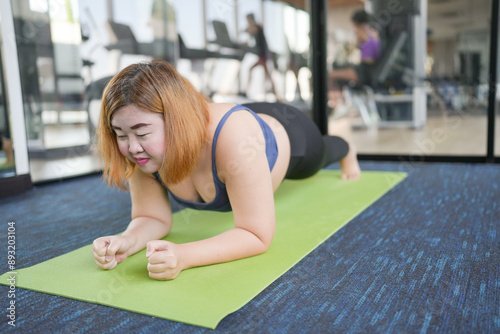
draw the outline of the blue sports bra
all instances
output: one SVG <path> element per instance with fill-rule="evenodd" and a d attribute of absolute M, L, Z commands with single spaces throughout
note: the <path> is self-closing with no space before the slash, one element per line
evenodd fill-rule
<path fill-rule="evenodd" d="M 278 153 L 278 149 L 276 139 L 273 132 L 264 120 L 249 108 L 239 105 L 237 105 L 232 108 L 223 116 L 218 125 L 215 132 L 212 145 L 212 170 L 216 193 L 214 200 L 210 202 L 195 202 L 182 199 L 176 196 L 164 185 L 159 176 L 158 172 L 152 173 L 155 177 L 168 191 L 175 200 L 186 207 L 200 210 L 223 211 L 231 211 L 231 207 L 225 184 L 218 178 L 215 161 L 215 155 L 216 145 L 220 131 L 230 115 L 234 112 L 240 110 L 247 110 L 256 118 L 263 132 L 266 145 L 266 154 L 270 170 L 272 170 L 277 159 Z"/>

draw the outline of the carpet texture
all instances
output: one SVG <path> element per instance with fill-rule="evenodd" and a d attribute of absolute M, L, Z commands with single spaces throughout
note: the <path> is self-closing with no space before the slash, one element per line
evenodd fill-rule
<path fill-rule="evenodd" d="M 239 310 L 225 317 L 217 326 L 216 333 L 493 333 L 500 333 L 500 241 L 500 166 L 496 164 L 424 163 L 416 161 L 386 162 L 364 162 L 360 163 L 363 170 L 407 172 L 406 179 L 365 210 L 280 277 Z M 0 244 L 7 258 L 7 221 L 16 221 L 17 268 L 32 266 L 89 244 L 97 237 L 122 231 L 129 222 L 130 199 L 127 193 L 107 188 L 97 175 L 93 175 L 39 186 L 22 194 L 0 200 Z M 105 306 L 23 289 L 16 289 L 16 327 L 9 330 L 7 314 L 9 287 L 0 284 L 0 332 L 38 333 L 206 333 L 212 330 Z M 6 260 L 0 262 L 0 272 L 9 271 Z"/>
<path fill-rule="evenodd" d="M 247 259 L 183 271 L 175 280 L 167 282 L 156 281 L 148 277 L 145 251 L 135 254 L 110 271 L 99 270 L 91 257 L 91 245 L 31 267 L 17 270 L 15 275 L 17 287 L 25 288 L 115 307 L 149 315 L 214 329 L 224 317 L 239 309 L 354 217 L 406 177 L 404 173 L 376 172 L 366 172 L 360 181 L 342 181 L 338 171 L 322 171 L 313 177 L 299 181 L 286 180 L 275 195 L 276 217 L 277 222 L 276 235 L 271 247 L 265 254 Z M 175 243 L 184 243 L 211 237 L 233 227 L 232 213 L 203 212 L 191 210 L 182 210 L 174 215 L 174 226 L 166 239 Z M 0 277 L 0 283 L 6 284 L 13 273 L 7 273 Z"/>

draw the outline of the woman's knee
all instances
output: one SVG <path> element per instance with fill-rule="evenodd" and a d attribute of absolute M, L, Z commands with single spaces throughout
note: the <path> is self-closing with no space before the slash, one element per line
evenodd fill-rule
<path fill-rule="evenodd" d="M 325 149 L 323 163 L 323 167 L 341 160 L 348 154 L 349 150 L 349 144 L 342 138 L 337 136 L 333 136 L 325 135 L 323 139 Z"/>

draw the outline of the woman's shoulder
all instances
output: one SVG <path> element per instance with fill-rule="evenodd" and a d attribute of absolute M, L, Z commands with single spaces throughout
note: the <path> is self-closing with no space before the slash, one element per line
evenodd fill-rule
<path fill-rule="evenodd" d="M 234 112 L 224 118 L 225 115 L 238 104 L 230 103 L 214 103 L 209 104 L 210 116 L 210 132 L 218 137 L 216 140 L 226 142 L 228 145 L 232 145 L 238 142 L 238 138 L 242 135 L 255 130 L 254 124 L 252 123 L 258 124 L 254 116 L 248 112 L 237 112 L 238 108 L 235 108 Z M 246 110 L 243 106 L 241 110 Z"/>
<path fill-rule="evenodd" d="M 217 127 L 221 133 L 230 134 L 230 136 L 236 136 L 240 133 L 254 130 L 252 123 L 258 124 L 254 116 L 248 112 L 237 112 L 239 108 L 235 108 L 239 104 L 231 103 L 210 103 L 209 107 L 211 118 L 211 125 L 214 131 Z M 233 107 L 235 112 L 232 113 L 223 120 L 224 117 Z M 241 107 L 241 109 L 246 111 L 247 108 Z M 224 124 L 220 124 L 222 120 Z"/>
<path fill-rule="evenodd" d="M 216 114 L 220 113 L 224 114 L 236 105 L 235 103 L 208 103 L 209 111 L 212 114 Z"/>
<path fill-rule="evenodd" d="M 214 124 L 216 128 L 218 124 L 227 113 L 233 109 L 234 112 L 229 115 L 225 120 L 224 124 L 228 122 L 235 124 L 244 125 L 250 120 L 254 120 L 255 116 L 249 112 L 236 112 L 242 110 L 247 111 L 247 108 L 234 103 L 209 103 L 209 108 L 213 124 Z"/>
<path fill-rule="evenodd" d="M 211 122 L 210 122 L 213 129 L 217 128 L 219 124 L 223 118 L 232 108 L 236 109 L 234 111 L 240 110 L 238 108 L 235 108 L 238 104 L 232 103 L 209 103 L 209 109 Z M 233 112 L 230 117 L 226 118 L 224 124 L 230 120 L 237 119 L 245 119 L 251 114 L 247 113 Z M 241 109 L 245 109 L 243 106 Z M 233 123 L 233 121 L 229 123 Z"/>

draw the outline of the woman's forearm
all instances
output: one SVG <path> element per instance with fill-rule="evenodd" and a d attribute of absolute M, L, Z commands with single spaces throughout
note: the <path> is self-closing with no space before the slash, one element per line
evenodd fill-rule
<path fill-rule="evenodd" d="M 269 243 L 260 239 L 257 235 L 247 230 L 239 228 L 234 228 L 211 238 L 189 243 L 179 245 L 182 256 L 182 269 L 219 263 L 232 261 L 264 253 L 269 248 Z"/>
<path fill-rule="evenodd" d="M 133 254 L 145 248 L 148 242 L 152 240 L 159 240 L 165 237 L 170 231 L 171 225 L 156 219 L 148 217 L 137 217 L 132 220 L 129 224 L 127 228 L 122 234 L 122 236 L 130 237 L 134 245 L 130 250 L 130 254 Z"/>

